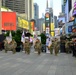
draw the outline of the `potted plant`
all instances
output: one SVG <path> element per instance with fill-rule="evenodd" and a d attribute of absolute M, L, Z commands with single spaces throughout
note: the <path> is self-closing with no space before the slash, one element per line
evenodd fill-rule
<path fill-rule="evenodd" d="M 20 52 L 21 48 L 20 49 L 21 41 L 21 31 L 19 30 L 17 30 L 15 34 L 14 38 L 17 44 L 17 46 L 16 51 L 19 52 Z"/>

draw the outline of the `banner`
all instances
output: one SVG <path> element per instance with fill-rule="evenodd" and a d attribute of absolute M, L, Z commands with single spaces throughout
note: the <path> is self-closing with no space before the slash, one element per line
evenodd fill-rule
<path fill-rule="evenodd" d="M 54 26 L 54 23 L 52 23 L 51 22 L 50 27 L 51 32 L 50 33 L 52 37 L 55 35 L 54 28 L 55 30 Z"/>
<path fill-rule="evenodd" d="M 18 26 L 22 28 L 29 29 L 29 24 L 27 20 L 23 19 L 20 17 L 18 17 Z"/>
<path fill-rule="evenodd" d="M 2 12 L 2 30 L 16 30 L 16 12 Z"/>
<path fill-rule="evenodd" d="M 54 31 L 54 23 L 51 23 L 50 26 L 51 31 Z"/>

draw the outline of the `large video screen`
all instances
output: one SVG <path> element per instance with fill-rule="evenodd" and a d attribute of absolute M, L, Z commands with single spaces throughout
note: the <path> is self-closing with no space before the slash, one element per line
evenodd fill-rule
<path fill-rule="evenodd" d="M 66 23 L 65 22 L 65 17 L 59 17 L 58 22 Z"/>

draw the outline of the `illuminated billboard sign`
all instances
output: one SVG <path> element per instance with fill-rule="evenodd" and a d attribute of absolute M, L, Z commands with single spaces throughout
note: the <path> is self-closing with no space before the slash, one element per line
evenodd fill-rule
<path fill-rule="evenodd" d="M 45 16 L 45 26 L 48 27 L 50 26 L 50 13 L 46 13 Z"/>
<path fill-rule="evenodd" d="M 2 30 L 16 30 L 16 13 L 14 12 L 2 12 Z"/>
<path fill-rule="evenodd" d="M 75 16 L 76 16 L 76 1 L 74 4 L 74 7 L 72 15 Z"/>

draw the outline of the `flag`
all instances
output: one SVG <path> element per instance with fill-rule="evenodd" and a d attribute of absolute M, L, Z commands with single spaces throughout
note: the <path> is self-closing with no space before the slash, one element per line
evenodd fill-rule
<path fill-rule="evenodd" d="M 25 37 L 24 30 L 21 37 L 21 42 L 25 43 Z"/>
<path fill-rule="evenodd" d="M 9 39 L 11 43 L 12 39 L 12 34 L 10 30 L 9 37 L 11 39 Z"/>

